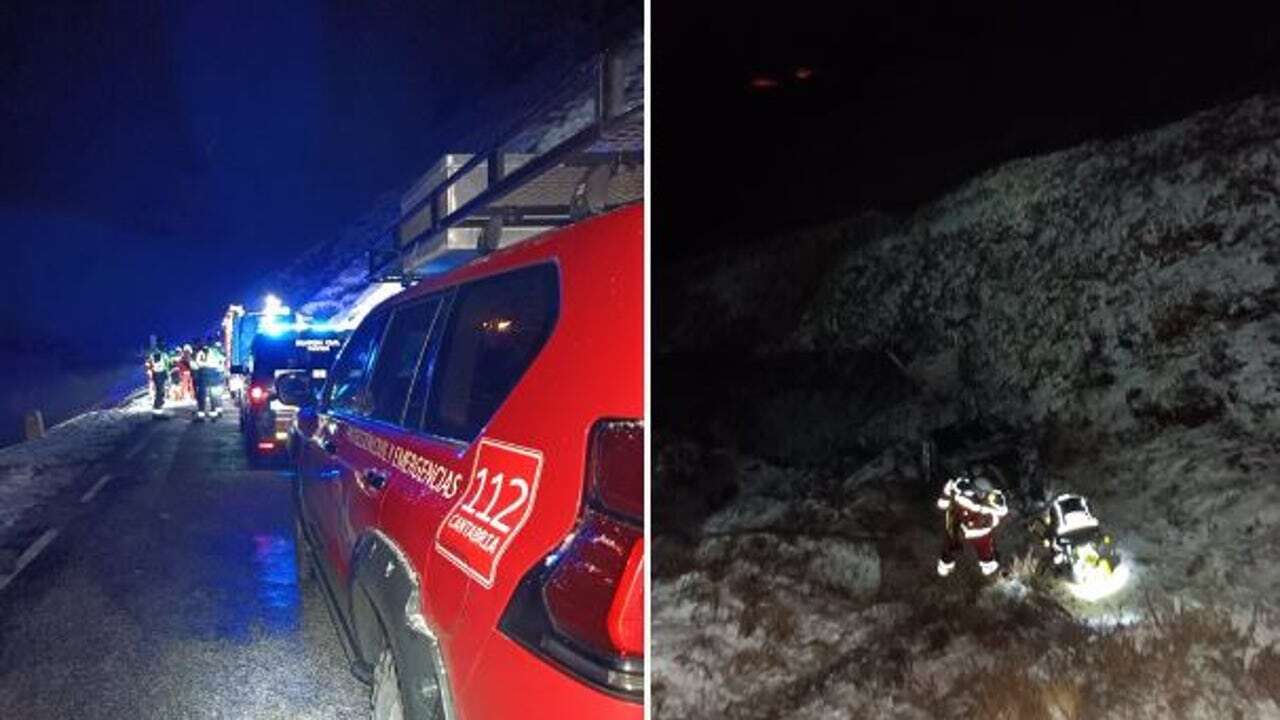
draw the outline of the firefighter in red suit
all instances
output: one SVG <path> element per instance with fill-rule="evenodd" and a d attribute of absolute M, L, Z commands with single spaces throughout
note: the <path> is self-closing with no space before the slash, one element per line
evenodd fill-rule
<path fill-rule="evenodd" d="M 986 576 L 996 572 L 999 566 L 995 550 L 995 529 L 1008 511 L 1003 494 L 984 478 L 970 479 L 965 476 L 948 480 L 937 502 L 937 507 L 945 512 L 945 542 L 937 567 L 938 574 L 945 577 L 954 569 L 957 558 L 963 553 L 965 545 L 972 547 L 977 555 L 981 572 Z"/>
<path fill-rule="evenodd" d="M 186 399 L 194 399 L 196 395 L 194 387 L 193 376 L 193 360 L 194 352 L 191 344 L 184 344 L 181 349 L 180 359 L 177 364 L 181 375 L 182 398 Z"/>

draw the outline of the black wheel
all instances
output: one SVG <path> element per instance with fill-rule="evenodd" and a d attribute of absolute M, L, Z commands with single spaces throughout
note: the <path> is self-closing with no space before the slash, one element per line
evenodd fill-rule
<path fill-rule="evenodd" d="M 390 647 L 385 645 L 374 669 L 371 696 L 371 719 L 376 720 L 403 720 L 404 716 L 403 698 L 400 691 L 398 670 Z"/>

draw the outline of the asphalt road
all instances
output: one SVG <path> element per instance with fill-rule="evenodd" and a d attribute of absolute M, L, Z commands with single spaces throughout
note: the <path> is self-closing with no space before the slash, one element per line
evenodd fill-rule
<path fill-rule="evenodd" d="M 313 583 L 299 587 L 295 570 L 289 472 L 249 467 L 233 415 L 212 424 L 192 424 L 181 410 L 178 417 L 148 426 L 103 468 L 114 476 L 75 513 L 65 513 L 56 537 L 0 594 L 0 718 L 368 718 L 368 690 L 351 675 L 319 590 Z"/>

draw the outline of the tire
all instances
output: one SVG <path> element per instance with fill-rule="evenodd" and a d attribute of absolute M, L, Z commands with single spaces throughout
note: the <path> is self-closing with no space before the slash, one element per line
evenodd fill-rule
<path fill-rule="evenodd" d="M 405 715 L 394 656 L 389 646 L 385 646 L 374 669 L 371 693 L 371 720 L 404 720 Z"/>

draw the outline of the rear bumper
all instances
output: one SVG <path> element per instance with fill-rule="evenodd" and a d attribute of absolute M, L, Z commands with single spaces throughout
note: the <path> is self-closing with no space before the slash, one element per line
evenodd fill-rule
<path fill-rule="evenodd" d="M 273 418 L 272 426 L 273 438 L 278 443 L 283 444 L 287 442 L 293 427 L 297 414 L 297 409 L 290 407 L 285 407 L 271 411 Z"/>
<path fill-rule="evenodd" d="M 266 454 L 284 452 L 289 444 L 289 435 L 296 416 L 296 410 L 288 407 L 278 410 L 267 407 L 262 407 L 258 409 L 246 408 L 245 413 L 246 422 L 245 426 L 252 449 L 257 453 Z"/>
<path fill-rule="evenodd" d="M 623 700 L 593 688 L 540 659 L 495 629 L 468 676 L 468 682 L 455 698 L 462 717 L 509 717 L 530 720 L 535 718 L 560 719 L 639 720 L 644 714 L 642 703 Z"/>

